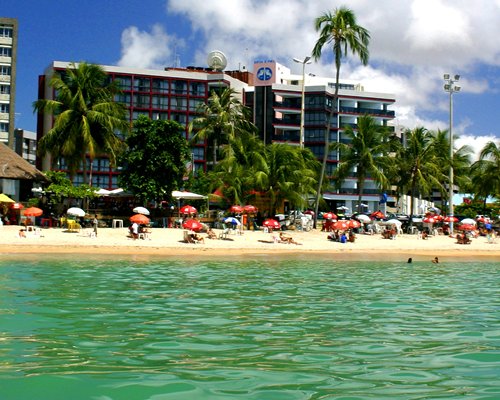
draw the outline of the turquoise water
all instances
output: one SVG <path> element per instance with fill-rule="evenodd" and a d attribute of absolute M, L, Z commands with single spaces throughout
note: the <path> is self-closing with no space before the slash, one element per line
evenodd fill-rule
<path fill-rule="evenodd" d="M 293 260 L 213 261 L 125 260 L 95 259 L 82 262 L 81 258 L 25 262 L 15 259 L 0 262 L 0 400 L 84 399 L 112 400 L 226 399 L 285 400 L 312 399 L 500 399 L 500 262 L 454 264 L 359 262 L 297 259 Z"/>

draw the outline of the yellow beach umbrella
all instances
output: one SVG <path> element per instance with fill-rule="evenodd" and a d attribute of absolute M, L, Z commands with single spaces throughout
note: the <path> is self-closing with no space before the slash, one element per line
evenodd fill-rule
<path fill-rule="evenodd" d="M 0 203 L 15 203 L 15 201 L 6 195 L 2 193 L 1 195 L 0 193 Z"/>

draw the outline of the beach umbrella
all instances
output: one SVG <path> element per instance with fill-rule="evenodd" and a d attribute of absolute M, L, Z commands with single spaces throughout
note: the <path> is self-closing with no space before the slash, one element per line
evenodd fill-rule
<path fill-rule="evenodd" d="M 11 204 L 10 208 L 14 210 L 20 210 L 24 208 L 23 204 L 19 203 L 15 203 Z"/>
<path fill-rule="evenodd" d="M 309 215 L 315 216 L 313 215 L 315 214 L 313 210 L 308 210 L 304 211 L 304 214 Z"/>
<path fill-rule="evenodd" d="M 361 222 L 360 222 L 356 220 L 352 219 L 347 221 L 348 223 L 349 228 L 359 228 L 361 226 Z"/>
<path fill-rule="evenodd" d="M 281 225 L 280 224 L 277 220 L 273 219 L 267 219 L 263 221 L 263 226 L 266 227 L 274 229 L 280 229 Z"/>
<path fill-rule="evenodd" d="M 237 218 L 233 217 L 228 217 L 224 219 L 224 220 L 225 223 L 229 223 L 233 225 L 240 225 L 240 221 Z"/>
<path fill-rule="evenodd" d="M 477 222 L 486 223 L 488 223 L 489 222 L 489 218 L 485 217 L 480 217 L 476 219 Z"/>
<path fill-rule="evenodd" d="M 385 216 L 384 213 L 379 210 L 377 211 L 376 211 L 370 214 L 370 217 L 378 219 L 382 219 L 386 217 Z"/>
<path fill-rule="evenodd" d="M 464 218 L 466 219 L 461 220 L 461 224 L 472 225 L 476 225 L 476 221 L 474 219 L 468 218 Z"/>
<path fill-rule="evenodd" d="M 332 228 L 335 230 L 346 230 L 350 228 L 349 225 L 348 221 L 344 220 L 340 220 L 333 223 Z"/>
<path fill-rule="evenodd" d="M 439 221 L 438 220 L 434 215 L 432 216 L 423 217 L 422 222 L 430 224 L 433 224 Z"/>
<path fill-rule="evenodd" d="M 194 219 L 187 219 L 182 225 L 184 229 L 188 229 L 193 231 L 196 232 L 202 230 L 203 226 L 198 220 Z"/>
<path fill-rule="evenodd" d="M 150 215 L 150 214 L 149 210 L 144 207 L 140 206 L 136 206 L 132 211 L 138 214 L 146 215 L 146 216 Z"/>
<path fill-rule="evenodd" d="M 1 195 L 0 193 L 0 203 L 15 203 L 15 201 L 8 196 L 2 193 Z"/>
<path fill-rule="evenodd" d="M 386 224 L 391 225 L 396 225 L 401 226 L 402 224 L 402 222 L 397 219 L 391 219 L 387 221 L 386 220 Z"/>
<path fill-rule="evenodd" d="M 476 226 L 471 224 L 461 224 L 455 229 L 462 231 L 471 231 L 476 230 Z"/>
<path fill-rule="evenodd" d="M 27 216 L 36 216 L 34 217 L 40 216 L 43 214 L 43 210 L 39 208 L 35 207 L 29 207 L 24 210 L 24 215 Z"/>
<path fill-rule="evenodd" d="M 332 220 L 333 219 L 337 219 L 337 215 L 336 215 L 332 212 L 326 212 L 328 213 L 324 213 L 323 216 L 324 219 L 328 219 Z"/>
<path fill-rule="evenodd" d="M 256 207 L 252 205 L 246 205 L 243 207 L 245 212 L 248 213 L 253 213 L 257 212 L 257 207 Z"/>
<path fill-rule="evenodd" d="M 149 224 L 150 221 L 148 217 L 142 214 L 134 214 L 130 219 L 131 222 L 143 225 L 145 225 Z"/>
<path fill-rule="evenodd" d="M 364 223 L 368 223 L 371 222 L 371 218 L 367 215 L 363 214 L 360 214 L 355 217 L 355 218 L 360 221 Z"/>
<path fill-rule="evenodd" d="M 197 213 L 197 209 L 194 207 L 190 205 L 185 205 L 180 209 L 180 213 L 183 214 L 195 214 Z"/>
<path fill-rule="evenodd" d="M 446 216 L 445 218 L 444 216 L 443 222 L 454 222 L 454 223 L 459 221 L 457 217 L 453 216 Z"/>
<path fill-rule="evenodd" d="M 74 216 L 81 217 L 85 216 L 86 212 L 82 209 L 77 207 L 72 207 L 68 209 L 67 212 L 68 215 L 72 215 Z"/>
<path fill-rule="evenodd" d="M 239 205 L 233 205 L 232 207 L 231 205 L 230 212 L 234 213 L 238 213 L 238 214 L 243 212 L 243 207 Z"/>

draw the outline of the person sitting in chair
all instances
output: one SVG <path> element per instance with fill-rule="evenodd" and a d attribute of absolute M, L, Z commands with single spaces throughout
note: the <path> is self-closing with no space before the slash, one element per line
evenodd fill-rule
<path fill-rule="evenodd" d="M 207 238 L 210 239 L 217 239 L 217 235 L 216 234 L 212 229 L 210 226 L 207 231 Z"/>

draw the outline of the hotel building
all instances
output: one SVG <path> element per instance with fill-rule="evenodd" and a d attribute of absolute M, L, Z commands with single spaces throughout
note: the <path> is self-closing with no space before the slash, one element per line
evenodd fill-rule
<path fill-rule="evenodd" d="M 142 114 L 154 119 L 168 119 L 177 121 L 186 128 L 186 138 L 189 139 L 187 125 L 196 117 L 199 104 L 207 102 L 213 88 L 231 87 L 237 92 L 241 101 L 253 110 L 253 118 L 262 139 L 266 143 L 278 142 L 299 145 L 302 107 L 302 83 L 304 87 L 304 146 L 310 149 L 321 161 L 324 150 L 324 135 L 333 102 L 335 86 L 334 79 L 307 75 L 303 83 L 302 76 L 292 75 L 290 69 L 271 60 L 255 61 L 253 73 L 246 71 L 214 71 L 208 68 L 189 67 L 185 68 L 167 68 L 163 70 L 150 70 L 111 66 L 102 66 L 110 78 L 119 82 L 122 92 L 116 99 L 127 106 L 131 123 Z M 395 101 L 393 94 L 366 92 L 360 84 L 342 81 L 337 104 L 338 113 L 334 113 L 330 128 L 330 142 L 348 142 L 341 129 L 348 124 L 356 127 L 357 118 L 365 114 L 371 115 L 382 125 L 387 126 L 396 115 L 389 108 Z M 332 207 L 345 206 L 351 210 L 358 199 L 355 176 L 345 181 L 340 190 L 331 188 L 323 195 Z M 107 189 L 116 188 L 119 171 L 110 168 L 108 159 L 102 158 L 93 160 L 92 185 Z M 66 62 L 53 62 L 39 79 L 39 98 L 50 99 L 54 94 L 48 83 L 54 72 L 63 72 L 70 64 Z M 370 210 L 377 209 L 381 193 L 373 181 L 367 180 L 363 202 Z M 206 169 L 207 143 L 199 143 L 191 148 L 196 169 Z M 38 138 L 42 137 L 52 126 L 52 116 L 38 115 Z M 332 151 L 328 156 L 327 175 L 331 175 L 338 164 L 338 154 Z M 51 163 L 46 158 L 38 168 L 48 169 Z M 83 182 L 82 170 L 75 178 L 75 184 Z M 65 166 L 60 164 L 59 169 L 65 170 Z"/>

